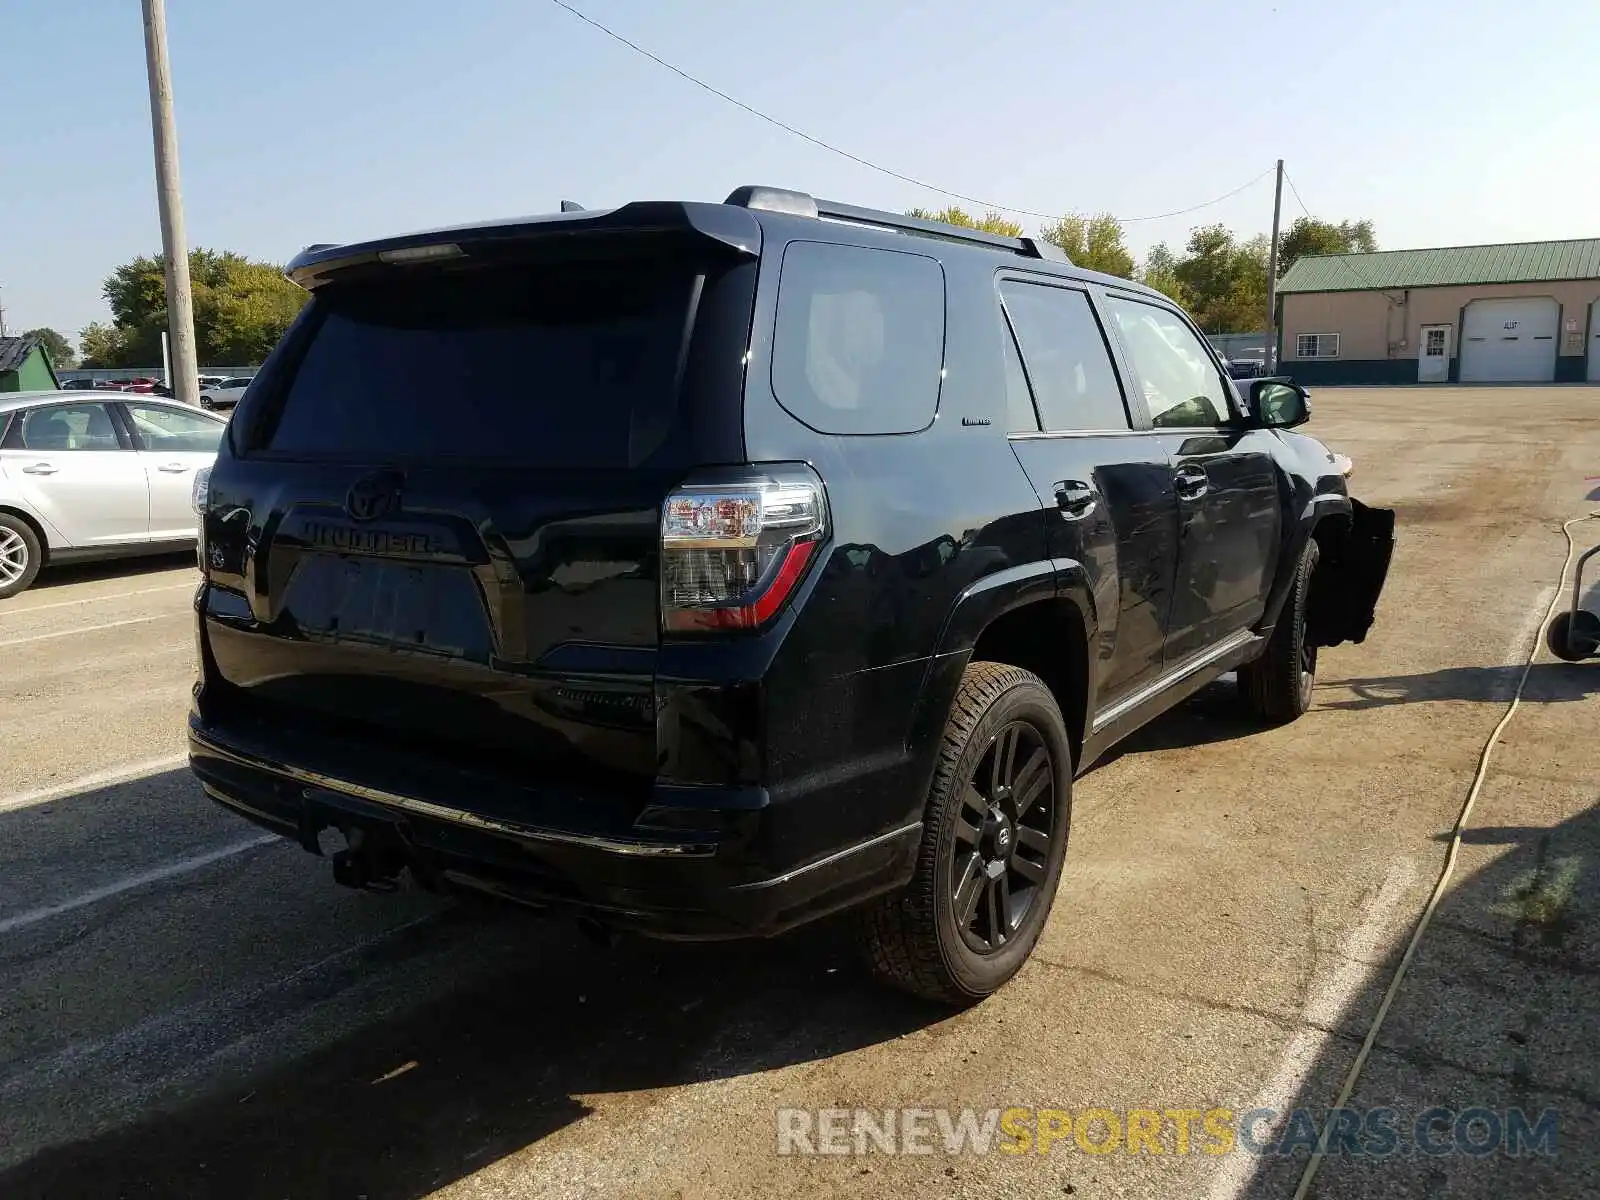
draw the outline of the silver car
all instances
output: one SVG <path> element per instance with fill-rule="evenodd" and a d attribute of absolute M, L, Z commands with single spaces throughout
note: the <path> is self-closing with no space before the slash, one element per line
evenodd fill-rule
<path fill-rule="evenodd" d="M 227 423 L 220 417 L 162 398 L 107 392 L 60 391 L 0 394 L 0 600 L 26 590 L 44 564 L 167 552 L 196 542 L 197 522 L 192 499 L 196 473 L 210 467 Z"/>

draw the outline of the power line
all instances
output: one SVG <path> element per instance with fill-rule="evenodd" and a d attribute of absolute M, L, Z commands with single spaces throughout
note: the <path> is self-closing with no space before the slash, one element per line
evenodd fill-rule
<path fill-rule="evenodd" d="M 670 62 L 588 15 L 564 0 L 550 0 L 553 4 L 613 40 L 698 87 L 749 114 L 813 145 L 881 174 L 943 196 L 987 209 L 1047 220 L 1059 220 L 1063 214 L 1041 212 L 1009 206 L 947 189 L 879 164 L 808 133 L 744 102 Z M 1159 220 L 1198 211 L 1233 197 L 1259 182 L 1276 168 L 1269 166 L 1257 176 L 1222 195 L 1198 204 L 1157 214 L 1116 219 L 1123 225 Z"/>
<path fill-rule="evenodd" d="M 1349 260 L 1348 253 L 1334 256 L 1346 270 L 1363 283 L 1368 289 L 1384 293 L 1394 303 L 1394 298 L 1384 286 L 1375 283 L 1355 267 Z M 1286 170 L 1285 179 L 1289 185 L 1291 192 L 1308 220 L 1315 221 L 1319 220 L 1311 212 L 1302 199 L 1291 177 Z"/>

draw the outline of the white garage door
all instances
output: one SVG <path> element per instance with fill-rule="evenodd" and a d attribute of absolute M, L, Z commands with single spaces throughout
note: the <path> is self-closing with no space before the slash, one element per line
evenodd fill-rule
<path fill-rule="evenodd" d="M 1464 382 L 1546 382 L 1555 379 L 1559 305 L 1550 297 L 1476 300 L 1467 306 L 1463 321 L 1460 354 L 1460 380 Z"/>

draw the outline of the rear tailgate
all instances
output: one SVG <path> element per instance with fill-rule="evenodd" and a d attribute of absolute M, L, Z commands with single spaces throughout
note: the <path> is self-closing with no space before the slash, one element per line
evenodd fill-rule
<path fill-rule="evenodd" d="M 542 782 L 645 783 L 655 774 L 654 663 L 659 627 L 659 511 L 665 495 L 707 452 L 681 393 L 697 313 L 712 269 L 659 249 L 651 258 L 409 270 L 320 288 L 291 363 L 241 410 L 239 443 L 219 457 L 208 498 L 206 641 L 220 696 L 241 713 L 337 736 L 357 747 L 390 745 Z"/>

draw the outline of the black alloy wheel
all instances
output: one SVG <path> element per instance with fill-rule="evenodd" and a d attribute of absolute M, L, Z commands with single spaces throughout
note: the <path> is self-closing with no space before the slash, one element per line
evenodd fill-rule
<path fill-rule="evenodd" d="M 955 822 L 950 891 L 954 914 L 964 942 L 978 954 L 991 954 L 1003 948 L 1022 926 L 1048 875 L 1052 844 L 1058 828 L 1054 786 L 1056 772 L 1048 745 L 1035 727 L 1020 719 L 1005 725 L 991 741 L 962 793 L 961 808 Z"/>

